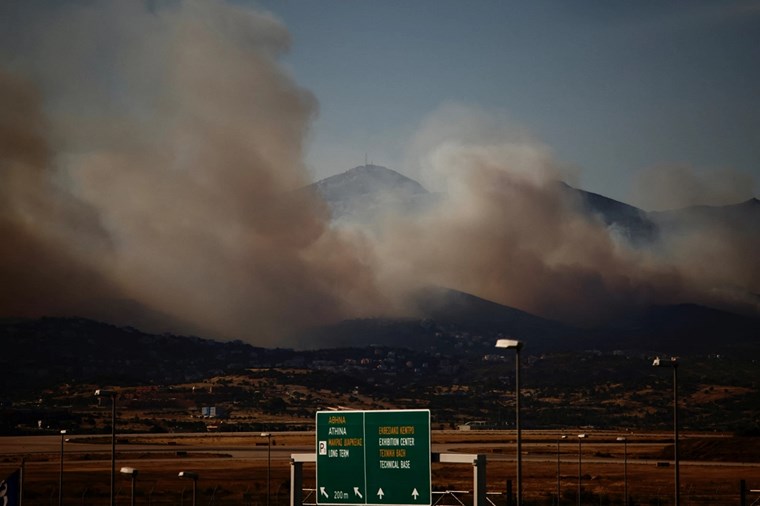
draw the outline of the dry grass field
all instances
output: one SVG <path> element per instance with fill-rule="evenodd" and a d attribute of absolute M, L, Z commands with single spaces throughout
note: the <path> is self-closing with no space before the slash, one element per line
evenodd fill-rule
<path fill-rule="evenodd" d="M 197 503 L 201 505 L 259 505 L 284 506 L 289 504 L 291 453 L 313 452 L 314 438 L 310 433 L 277 433 L 273 436 L 268 501 L 267 496 L 267 446 L 257 434 L 218 434 L 183 436 L 162 435 L 158 437 L 130 436 L 117 448 L 116 502 L 120 505 L 130 504 L 131 495 L 130 480 L 117 472 L 122 465 L 138 468 L 135 503 L 139 505 L 191 505 L 191 482 L 178 479 L 177 474 L 181 470 L 198 472 Z M 667 434 L 628 434 L 627 467 L 623 463 L 623 447 L 614 433 L 594 432 L 583 442 L 581 469 L 582 505 L 622 505 L 625 484 L 634 505 L 672 505 L 674 467 L 667 458 L 672 448 Z M 746 480 L 747 488 L 760 489 L 760 445 L 756 439 L 687 434 L 681 442 L 683 456 L 680 469 L 682 505 L 739 505 L 741 480 Z M 102 506 L 110 504 L 110 438 L 98 436 L 67 443 L 64 459 L 64 504 Z M 486 454 L 489 498 L 497 506 L 506 505 L 505 490 L 509 479 L 515 488 L 514 434 L 510 432 L 486 431 L 433 431 L 433 451 Z M 0 471 L 4 476 L 20 465 L 23 455 L 25 474 L 24 505 L 50 506 L 58 503 L 60 463 L 57 436 L 49 436 L 48 447 L 26 448 L 24 438 L 0 438 L 3 447 Z M 523 490 L 526 505 L 557 505 L 557 432 L 524 432 L 523 453 Z M 472 465 L 433 463 L 432 470 L 433 499 L 441 504 L 472 504 Z M 578 443 L 574 433 L 560 444 L 560 504 L 577 504 L 578 478 Z M 307 491 L 315 486 L 315 464 L 304 464 L 305 503 L 313 503 L 316 498 Z M 747 505 L 757 498 L 750 494 Z"/>

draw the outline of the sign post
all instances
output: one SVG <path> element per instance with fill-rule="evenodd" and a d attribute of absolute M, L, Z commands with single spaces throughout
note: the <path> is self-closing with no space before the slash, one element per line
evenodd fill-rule
<path fill-rule="evenodd" d="M 323 411 L 317 413 L 317 505 L 383 505 L 404 506 L 431 505 L 430 410 L 390 410 L 386 411 Z"/>

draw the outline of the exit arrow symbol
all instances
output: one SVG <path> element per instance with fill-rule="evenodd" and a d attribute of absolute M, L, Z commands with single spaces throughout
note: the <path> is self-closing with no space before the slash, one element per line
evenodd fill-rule
<path fill-rule="evenodd" d="M 412 494 L 413 498 L 416 500 L 418 499 L 419 493 L 416 488 L 414 488 Z"/>
<path fill-rule="evenodd" d="M 329 496 L 325 490 L 325 487 L 320 487 L 320 493 L 326 497 L 330 498 L 329 497 Z"/>
<path fill-rule="evenodd" d="M 382 500 L 384 495 L 384 490 L 383 492 L 382 488 L 379 488 L 377 494 L 377 495 L 381 501 Z"/>
<path fill-rule="evenodd" d="M 355 495 L 356 495 L 360 498 L 364 498 L 363 497 L 359 490 L 359 487 L 355 487 L 353 488 Z"/>

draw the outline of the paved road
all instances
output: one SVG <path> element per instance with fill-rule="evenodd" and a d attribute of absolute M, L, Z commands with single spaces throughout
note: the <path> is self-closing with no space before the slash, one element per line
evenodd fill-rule
<path fill-rule="evenodd" d="M 203 459 L 221 453 L 237 459 L 261 460 L 269 458 L 267 444 L 254 433 L 217 433 L 175 434 L 118 434 L 119 441 L 141 441 L 117 444 L 117 450 L 122 456 L 126 453 L 141 454 L 176 452 L 185 452 L 192 454 L 185 458 Z M 59 454 L 61 435 L 0 437 L 0 453 L 9 458 L 26 456 L 32 458 L 41 454 Z M 438 453 L 476 453 L 486 448 L 497 451 L 487 453 L 487 460 L 497 462 L 515 460 L 515 447 L 513 443 L 472 442 L 432 444 L 432 451 Z M 67 435 L 64 449 L 65 455 L 88 454 L 97 454 L 104 460 L 108 460 L 110 451 L 110 435 L 94 435 Z M 314 453 L 314 445 L 291 445 L 286 441 L 294 436 L 313 437 L 313 432 L 272 434 L 271 460 L 276 461 L 290 460 L 293 453 Z M 541 442 L 523 442 L 523 462 L 556 462 L 555 446 L 545 440 Z M 696 461 L 681 461 L 681 465 L 688 466 L 747 467 L 760 469 L 760 463 Z M 661 447 L 667 443 L 668 434 L 647 434 L 649 441 L 637 442 L 629 438 L 629 450 L 633 447 Z M 562 445 L 561 462 L 566 465 L 577 463 L 577 453 L 573 453 L 574 441 L 569 440 Z M 620 456 L 598 457 L 583 454 L 583 463 L 623 463 Z M 601 446 L 607 446 L 619 453 L 620 443 L 613 440 L 589 442 L 597 449 Z M 628 464 L 653 464 L 656 460 L 629 458 Z M 146 443 L 152 439 L 163 440 L 171 439 L 172 443 Z M 505 440 L 514 439 L 514 434 L 505 434 Z M 98 456 L 91 456 L 90 461 L 99 461 Z M 183 438 L 194 443 L 183 444 Z M 229 444 L 225 439 L 238 441 Z M 553 436 L 547 434 L 548 440 Z M 660 438 L 659 442 L 651 441 Z"/>

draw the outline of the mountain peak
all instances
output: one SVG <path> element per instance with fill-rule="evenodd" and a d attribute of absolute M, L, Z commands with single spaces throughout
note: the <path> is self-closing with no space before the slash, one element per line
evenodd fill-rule
<path fill-rule="evenodd" d="M 436 197 L 428 192 L 420 183 L 389 168 L 371 164 L 367 164 L 352 168 L 345 172 L 327 178 L 310 185 L 309 189 L 317 194 L 328 204 L 334 222 L 372 224 L 377 216 L 386 212 L 407 213 L 418 211 L 428 204 Z"/>
<path fill-rule="evenodd" d="M 403 175 L 396 171 L 383 166 L 369 164 L 355 167 L 345 172 L 321 180 L 314 184 L 318 191 L 328 200 L 335 195 L 349 192 L 355 195 L 362 195 L 372 193 L 401 192 L 409 194 L 424 194 L 429 192 L 416 181 Z"/>

